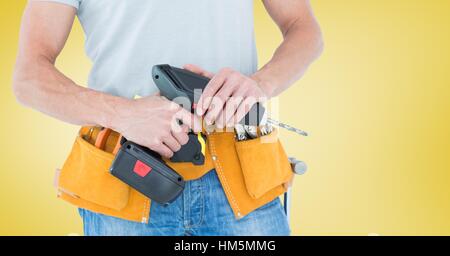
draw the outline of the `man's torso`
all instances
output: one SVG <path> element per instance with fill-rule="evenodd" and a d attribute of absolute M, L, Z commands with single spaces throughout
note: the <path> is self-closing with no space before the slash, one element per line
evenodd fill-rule
<path fill-rule="evenodd" d="M 193 1 L 179 0 L 164 1 L 152 0 L 75 0 L 79 2 L 78 16 L 86 35 L 86 53 L 93 62 L 93 66 L 89 79 L 89 87 L 101 91 L 130 98 L 136 95 L 146 96 L 157 90 L 151 78 L 150 72 L 153 65 L 165 63 L 176 66 L 192 63 L 214 72 L 223 67 L 230 67 L 245 74 L 252 74 L 257 69 L 257 61 L 253 30 L 253 0 L 197 0 Z"/>

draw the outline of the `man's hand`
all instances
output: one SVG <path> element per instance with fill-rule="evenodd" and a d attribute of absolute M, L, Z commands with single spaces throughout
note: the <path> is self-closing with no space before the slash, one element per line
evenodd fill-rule
<path fill-rule="evenodd" d="M 185 65 L 186 69 L 211 78 L 198 103 L 197 114 L 204 117 L 208 125 L 214 123 L 220 128 L 238 123 L 248 112 L 256 102 L 262 102 L 283 92 L 304 74 L 308 67 L 322 52 L 323 44 L 320 28 L 313 14 L 312 9 L 308 0 L 291 0 L 277 1 L 263 0 L 266 9 L 281 31 L 283 36 L 283 42 L 277 49 L 270 61 L 250 77 L 228 68 L 223 69 L 216 74 L 211 73 L 193 65 Z"/>
<path fill-rule="evenodd" d="M 122 134 L 125 138 L 145 147 L 147 147 L 163 156 L 168 158 L 172 157 L 173 153 L 180 150 L 181 146 L 187 143 L 189 138 L 187 134 L 191 128 L 196 132 L 201 132 L 201 124 L 200 119 L 175 103 L 170 101 L 163 97 L 155 95 L 134 100 L 128 100 L 122 103 L 117 110 L 117 115 L 111 121 L 111 125 L 112 129 Z"/>
<path fill-rule="evenodd" d="M 216 74 L 214 74 L 192 64 L 187 64 L 184 68 L 198 74 L 211 78 L 211 79 L 202 94 L 197 105 L 196 113 L 200 116 L 204 116 L 205 122 L 209 125 L 214 123 L 219 128 L 230 127 L 242 120 L 256 102 L 263 102 L 267 100 L 267 95 L 254 79 L 229 68 L 224 68 Z"/>
<path fill-rule="evenodd" d="M 109 128 L 121 133 L 128 139 L 153 150 L 165 157 L 171 157 L 182 145 L 187 143 L 189 127 L 196 131 L 201 130 L 201 121 L 188 111 L 162 97 L 156 95 L 135 100 L 131 100 L 85 88 L 76 84 L 57 70 L 54 64 L 66 41 L 75 17 L 76 9 L 72 7 L 55 3 L 36 1 L 30 1 L 23 16 L 18 57 L 14 77 L 14 91 L 19 101 L 23 104 L 41 111 L 60 120 L 79 125 L 97 125 Z M 184 125 L 179 125 L 179 119 Z"/>

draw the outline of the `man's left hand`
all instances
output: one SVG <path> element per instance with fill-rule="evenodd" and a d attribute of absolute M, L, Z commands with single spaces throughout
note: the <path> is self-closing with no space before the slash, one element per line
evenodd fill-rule
<path fill-rule="evenodd" d="M 221 129 L 225 127 L 232 127 L 237 123 L 244 118 L 254 104 L 258 102 L 262 102 L 266 101 L 268 97 L 256 80 L 230 68 L 221 69 L 216 75 L 192 64 L 184 65 L 184 68 L 190 71 L 207 77 L 211 79 L 202 94 L 197 104 L 196 115 L 203 116 L 207 125 L 215 124 L 217 128 Z"/>

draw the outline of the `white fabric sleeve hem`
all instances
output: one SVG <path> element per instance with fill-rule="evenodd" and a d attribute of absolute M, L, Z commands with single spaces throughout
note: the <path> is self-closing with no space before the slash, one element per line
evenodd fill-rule
<path fill-rule="evenodd" d="M 53 2 L 69 5 L 76 8 L 77 9 L 78 9 L 80 4 L 80 0 L 38 0 L 36 1 L 45 2 Z"/>

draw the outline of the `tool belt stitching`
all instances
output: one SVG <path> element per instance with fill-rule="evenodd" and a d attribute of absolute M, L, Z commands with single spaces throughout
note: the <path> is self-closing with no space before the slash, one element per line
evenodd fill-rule
<path fill-rule="evenodd" d="M 147 217 L 147 211 L 149 216 L 150 215 L 150 211 L 149 213 L 150 207 L 150 201 L 149 199 L 145 199 L 144 204 L 142 215 L 142 222 L 148 222 L 150 216 Z"/>
<path fill-rule="evenodd" d="M 223 181 L 225 189 L 225 190 L 229 195 L 231 199 L 232 204 L 235 206 L 239 214 L 241 212 L 239 207 L 230 189 L 225 176 L 223 173 L 221 163 L 220 165 L 220 161 L 217 157 L 217 156 L 214 143 L 212 142 L 213 136 L 211 136 L 210 144 L 211 148 L 212 154 L 216 156 L 216 160 L 218 173 L 219 175 Z"/>

